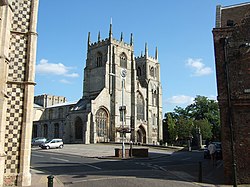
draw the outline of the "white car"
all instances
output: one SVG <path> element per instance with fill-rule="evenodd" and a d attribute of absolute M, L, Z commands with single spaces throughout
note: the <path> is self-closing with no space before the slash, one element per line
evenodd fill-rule
<path fill-rule="evenodd" d="M 62 139 L 50 139 L 40 145 L 41 148 L 46 149 L 54 148 L 58 148 L 62 149 L 63 147 L 63 143 Z"/>

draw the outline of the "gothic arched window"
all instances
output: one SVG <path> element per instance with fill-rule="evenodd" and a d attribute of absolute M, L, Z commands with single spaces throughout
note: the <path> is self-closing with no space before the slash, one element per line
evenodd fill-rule
<path fill-rule="evenodd" d="M 154 67 L 151 67 L 150 70 L 150 76 L 154 77 L 155 73 L 155 71 Z"/>
<path fill-rule="evenodd" d="M 157 68 L 153 69 L 155 70 L 154 75 L 156 78 L 157 74 Z"/>
<path fill-rule="evenodd" d="M 152 125 L 156 125 L 156 116 L 157 115 L 153 114 L 152 119 Z"/>
<path fill-rule="evenodd" d="M 82 140 L 83 138 L 83 123 L 81 118 L 79 117 L 77 117 L 75 121 L 75 139 Z"/>
<path fill-rule="evenodd" d="M 54 138 L 59 138 L 59 124 L 57 123 L 55 124 L 54 125 Z"/>
<path fill-rule="evenodd" d="M 108 116 L 107 112 L 103 109 L 102 108 L 98 110 L 96 114 L 96 128 L 97 136 L 102 137 L 108 137 Z"/>
<path fill-rule="evenodd" d="M 102 65 L 102 53 L 100 52 L 98 52 L 96 57 L 96 61 L 97 67 L 101 67 Z"/>
<path fill-rule="evenodd" d="M 49 125 L 45 124 L 43 126 L 43 136 L 46 138 L 48 138 L 48 126 Z"/>
<path fill-rule="evenodd" d="M 49 119 L 52 119 L 53 115 L 53 110 L 51 109 L 49 109 Z"/>
<path fill-rule="evenodd" d="M 63 118 L 63 108 L 59 108 L 59 118 Z"/>
<path fill-rule="evenodd" d="M 127 58 L 125 54 L 126 53 L 122 53 L 120 56 L 120 67 L 125 68 L 127 68 Z"/>
<path fill-rule="evenodd" d="M 143 97 L 139 92 L 137 95 L 137 119 L 139 120 L 141 120 L 139 119 L 144 120 L 144 102 Z"/>
<path fill-rule="evenodd" d="M 152 90 L 152 106 L 156 106 L 157 104 L 157 94 L 156 90 Z"/>
<path fill-rule="evenodd" d="M 141 76 L 141 68 L 139 66 L 137 69 L 137 76 Z"/>

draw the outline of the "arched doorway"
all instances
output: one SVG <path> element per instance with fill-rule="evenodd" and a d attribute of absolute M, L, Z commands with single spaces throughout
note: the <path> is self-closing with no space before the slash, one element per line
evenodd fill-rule
<path fill-rule="evenodd" d="M 83 123 L 81 118 L 79 117 L 78 116 L 75 120 L 75 140 L 83 140 Z"/>
<path fill-rule="evenodd" d="M 96 128 L 97 138 L 97 142 L 108 142 L 109 140 L 109 127 L 108 122 L 109 122 L 108 118 L 108 114 L 106 110 L 102 108 L 101 108 L 97 111 L 96 116 Z"/>
<path fill-rule="evenodd" d="M 48 126 L 49 125 L 45 124 L 43 126 L 43 137 L 48 138 Z"/>
<path fill-rule="evenodd" d="M 145 130 L 141 125 L 137 131 L 137 142 L 146 143 L 146 131 Z"/>
<path fill-rule="evenodd" d="M 54 125 L 54 138 L 59 138 L 59 125 L 60 124 L 56 123 Z"/>

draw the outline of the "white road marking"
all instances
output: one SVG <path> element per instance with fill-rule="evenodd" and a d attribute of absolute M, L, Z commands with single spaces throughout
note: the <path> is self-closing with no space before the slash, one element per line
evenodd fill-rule
<path fill-rule="evenodd" d="M 56 160 L 60 161 L 69 162 L 69 160 L 63 159 L 52 157 L 50 158 Z"/>
<path fill-rule="evenodd" d="M 45 157 L 41 155 L 32 154 L 32 156 L 41 157 Z"/>
<path fill-rule="evenodd" d="M 96 169 L 101 170 L 101 168 L 94 166 L 89 164 L 79 163 L 80 164 L 88 166 Z"/>

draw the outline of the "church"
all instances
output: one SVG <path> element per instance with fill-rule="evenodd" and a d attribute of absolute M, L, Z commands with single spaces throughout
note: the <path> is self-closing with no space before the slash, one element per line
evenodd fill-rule
<path fill-rule="evenodd" d="M 90 33 L 88 33 L 86 66 L 84 70 L 83 90 L 82 97 L 77 103 L 67 103 L 65 97 L 46 95 L 35 96 L 33 131 L 33 137 L 62 138 L 65 143 L 81 143 L 85 144 L 103 142 L 122 142 L 123 139 L 126 142 L 138 142 L 148 144 L 158 144 L 162 137 L 162 90 L 160 78 L 160 65 L 158 61 L 158 50 L 156 49 L 154 57 L 149 56 L 147 44 L 145 44 L 145 52 L 136 58 L 134 52 L 133 35 L 131 34 L 129 43 L 124 42 L 122 32 L 120 40 L 113 38 L 112 25 L 110 23 L 109 33 L 109 37 L 105 39 L 101 39 L 99 32 L 98 37 L 98 41 L 92 43 Z"/>

